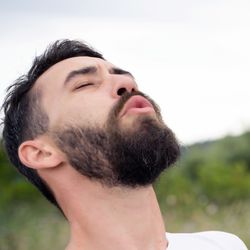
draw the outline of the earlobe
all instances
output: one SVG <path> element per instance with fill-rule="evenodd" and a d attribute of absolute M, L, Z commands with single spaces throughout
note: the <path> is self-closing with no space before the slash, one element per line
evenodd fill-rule
<path fill-rule="evenodd" d="M 42 141 L 38 140 L 31 140 L 23 142 L 19 147 L 18 152 L 18 153 L 20 161 L 26 166 L 35 169 L 39 169 L 50 168 L 58 166 L 62 161 L 63 159 L 53 147 L 47 144 L 44 144 Z"/>

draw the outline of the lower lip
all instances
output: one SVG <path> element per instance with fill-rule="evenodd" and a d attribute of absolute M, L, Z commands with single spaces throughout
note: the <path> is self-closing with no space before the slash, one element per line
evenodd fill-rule
<path fill-rule="evenodd" d="M 128 109 L 124 115 L 131 114 L 142 114 L 155 112 L 153 108 L 151 107 L 146 107 L 142 108 L 130 108 L 129 111 Z"/>

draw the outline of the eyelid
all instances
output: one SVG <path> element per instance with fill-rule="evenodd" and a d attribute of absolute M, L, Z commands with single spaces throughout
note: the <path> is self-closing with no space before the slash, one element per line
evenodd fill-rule
<path fill-rule="evenodd" d="M 83 84 L 76 85 L 78 86 L 75 88 L 75 90 L 85 87 L 92 85 L 95 85 L 92 83 L 85 83 Z"/>

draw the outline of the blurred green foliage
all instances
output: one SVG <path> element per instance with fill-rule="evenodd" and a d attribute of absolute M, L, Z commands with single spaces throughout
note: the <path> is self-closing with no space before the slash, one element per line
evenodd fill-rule
<path fill-rule="evenodd" d="M 186 205 L 198 202 L 206 206 L 210 203 L 221 205 L 225 205 L 240 200 L 250 200 L 250 132 L 246 132 L 239 136 L 228 136 L 219 140 L 195 144 L 186 147 L 182 149 L 182 158 L 175 166 L 165 172 L 159 179 L 155 186 L 159 201 L 162 206 L 167 205 L 175 204 Z"/>
<path fill-rule="evenodd" d="M 0 205 L 2 208 L 10 203 L 13 204 L 21 202 L 27 202 L 25 201 L 32 202 L 38 199 L 37 190 L 20 174 L 17 171 L 9 162 L 3 147 L 1 147 L 0 150 L 0 188 L 1 192 L 0 201 Z"/>

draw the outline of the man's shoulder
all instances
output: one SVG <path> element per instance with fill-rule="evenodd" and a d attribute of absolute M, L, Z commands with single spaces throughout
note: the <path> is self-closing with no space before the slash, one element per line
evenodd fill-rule
<path fill-rule="evenodd" d="M 219 231 L 204 231 L 206 232 L 188 233 L 166 233 L 166 236 L 169 242 L 169 246 L 166 250 L 176 250 L 187 249 L 198 250 L 202 249 L 203 250 L 240 250 L 247 250 L 247 248 L 243 242 L 240 238 L 233 234 Z"/>

